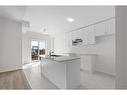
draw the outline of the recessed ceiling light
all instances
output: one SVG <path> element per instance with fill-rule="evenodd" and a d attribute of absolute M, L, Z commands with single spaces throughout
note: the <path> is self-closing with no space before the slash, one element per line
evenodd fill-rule
<path fill-rule="evenodd" d="M 67 19 L 68 22 L 74 22 L 75 20 L 73 18 L 69 17 Z"/>

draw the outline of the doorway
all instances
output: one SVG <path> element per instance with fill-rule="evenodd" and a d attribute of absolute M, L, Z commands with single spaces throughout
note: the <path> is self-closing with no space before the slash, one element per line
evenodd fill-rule
<path fill-rule="evenodd" d="M 35 61 L 33 62 L 38 62 L 40 60 L 40 56 L 44 56 L 46 53 L 46 47 L 45 40 L 41 41 L 36 40 L 32 40 L 31 43 L 31 58 L 32 62 Z"/>

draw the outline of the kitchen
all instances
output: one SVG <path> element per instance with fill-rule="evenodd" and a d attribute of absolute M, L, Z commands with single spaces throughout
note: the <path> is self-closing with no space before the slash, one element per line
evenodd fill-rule
<path fill-rule="evenodd" d="M 104 79 L 92 80 L 94 81 L 86 80 L 90 82 L 86 82 L 84 83 L 88 83 L 86 87 L 84 88 L 84 84 L 82 88 L 86 89 L 86 88 L 91 89 L 114 89 L 115 85 L 115 19 L 114 8 L 113 6 L 103 7 L 96 7 L 92 6 L 86 7 L 71 7 L 68 6 L 64 7 L 29 7 L 26 12 L 27 12 L 28 10 L 28 14 L 26 13 L 26 19 L 30 21 L 31 21 L 31 26 L 34 26 L 36 21 L 36 25 L 40 20 L 35 18 L 39 18 L 37 14 L 40 13 L 40 10 L 45 10 L 45 15 L 43 13 L 42 16 L 43 16 L 48 15 L 47 20 L 49 19 L 50 22 L 46 22 L 42 17 L 42 21 L 48 24 L 43 28 L 41 29 L 43 33 L 42 35 L 41 32 L 37 33 L 33 32 L 28 32 L 24 33 L 25 39 L 29 38 L 29 41 L 25 40 L 23 41 L 26 43 L 24 49 L 26 49 L 24 57 L 26 56 L 27 58 L 24 62 L 29 63 L 31 62 L 30 53 L 30 44 L 28 44 L 32 38 L 37 39 L 48 40 L 47 43 L 47 50 L 46 55 L 50 55 L 58 56 L 58 57 L 55 57 L 51 56 L 52 58 L 46 56 L 46 58 L 47 59 L 42 58 L 42 66 L 47 66 L 43 64 L 43 59 L 46 64 L 46 59 L 48 64 L 48 58 L 50 62 L 51 63 L 53 63 L 52 59 L 53 60 L 57 62 L 61 61 L 72 60 L 75 58 L 81 58 L 80 62 L 81 62 L 80 66 L 76 66 L 79 67 L 80 73 L 84 72 L 88 72 L 87 73 L 89 77 L 89 73 L 96 76 L 97 75 L 104 76 Z M 49 80 L 59 88 L 60 88 L 64 89 L 68 87 L 62 86 L 62 88 L 58 82 L 63 79 L 58 78 L 63 75 L 57 74 L 59 75 L 53 73 L 60 72 L 56 70 L 57 64 L 52 66 L 51 67 L 49 63 L 49 67 L 51 68 L 46 67 L 42 67 L 41 69 L 43 73 L 42 74 Z M 98 87 L 93 84 L 95 84 L 99 83 L 95 81 L 108 81 L 101 85 L 98 86 Z M 82 86 L 79 84 L 82 84 L 80 78 L 76 80 L 80 83 L 78 83 L 77 86 Z M 41 23 L 38 23 L 38 27 L 30 27 L 30 29 L 34 28 L 39 29 L 39 24 Z M 81 10 L 85 11 L 86 9 L 85 14 L 79 15 L 83 12 Z M 64 73 L 63 81 L 65 81 L 64 78 L 66 77 L 65 73 Z M 95 11 L 99 14 L 96 14 L 92 11 Z M 77 39 L 80 42 L 75 43 Z M 63 82 L 64 86 L 66 84 L 67 86 L 66 82 Z M 64 14 L 68 15 L 67 19 Z M 49 51 L 54 52 L 51 54 L 49 52 Z M 28 18 L 32 15 L 33 16 L 34 17 Z M 103 80 L 107 78 L 110 78 L 107 80 Z M 34 15 L 33 15 L 34 11 L 36 14 Z M 72 88 L 76 88 L 74 85 Z M 75 75 L 75 77 L 80 75 L 78 74 L 79 75 Z M 51 24 L 55 26 L 50 26 Z M 51 27 L 52 31 L 51 29 L 47 27 Z M 69 16 L 74 16 L 72 17 L 74 18 L 70 17 Z M 28 59 L 28 54 L 29 54 L 29 58 Z M 60 26 L 61 25 L 65 25 L 64 26 Z M 59 57 L 59 55 L 63 56 Z M 54 67 L 54 69 L 50 69 Z M 59 66 L 58 68 L 61 70 Z M 92 81 L 93 85 L 91 85 Z M 83 78 L 81 79 L 84 81 Z M 37 87 L 32 86 L 35 88 Z M 56 28 L 58 26 L 60 27 Z M 82 76 L 84 76 L 83 73 Z M 74 10 L 76 11 L 71 11 Z M 57 15 L 60 14 L 62 15 Z M 58 19 L 55 18 L 57 17 Z"/>
<path fill-rule="evenodd" d="M 3 72 L 18 70 L 23 70 L 26 78 L 32 90 L 33 89 L 115 89 L 115 79 L 116 75 L 115 52 L 116 47 L 115 38 L 116 33 L 115 32 L 115 6 L 29 6 L 25 7 L 23 6 L 21 7 L 1 7 L 1 13 L 5 14 L 9 12 L 9 13 L 15 17 L 20 16 L 17 21 L 13 20 L 9 20 L 11 16 L 5 17 L 9 19 L 1 18 L 0 28 L 5 32 L 4 36 L 2 36 L 0 41 L 5 41 L 6 45 L 3 42 L 1 51 L 3 55 L 1 59 L 0 63 L 2 63 L 0 71 Z M 32 58 L 32 48 L 31 41 L 36 41 L 39 43 L 44 42 L 44 46 L 41 46 L 44 51 L 41 55 L 37 51 L 36 58 Z M 12 56 L 6 55 L 9 51 L 11 55 L 12 53 L 16 57 Z M 16 12 L 14 13 L 9 11 L 8 8 L 10 8 Z M 12 44 L 10 48 L 9 42 Z M 18 40 L 15 40 L 17 36 Z M 9 60 L 5 60 L 6 57 Z M 0 33 L 3 35 L 3 32 Z M 16 42 L 17 48 L 15 45 Z"/>

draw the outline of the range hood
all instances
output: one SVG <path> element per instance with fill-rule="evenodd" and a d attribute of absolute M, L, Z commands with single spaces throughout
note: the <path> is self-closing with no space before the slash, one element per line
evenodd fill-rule
<path fill-rule="evenodd" d="M 77 44 L 82 43 L 82 39 L 74 39 L 76 40 L 72 40 L 72 45 L 74 46 L 75 45 L 79 45 Z"/>

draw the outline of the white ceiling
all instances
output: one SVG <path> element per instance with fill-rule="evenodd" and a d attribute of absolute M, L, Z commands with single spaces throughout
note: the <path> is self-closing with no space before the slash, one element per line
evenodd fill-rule
<path fill-rule="evenodd" d="M 22 20 L 24 16 L 24 14 L 26 7 L 22 6 L 0 6 L 0 17 L 5 18 L 13 19 L 14 20 L 18 21 L 22 21 Z"/>
<path fill-rule="evenodd" d="M 81 27 L 89 24 L 115 16 L 115 8 L 112 6 L 32 6 L 22 7 L 18 7 L 14 6 L 16 7 L 0 7 L 0 16 L 4 16 L 10 18 L 21 20 L 29 21 L 30 22 L 30 26 L 28 30 L 28 31 L 39 32 L 43 33 L 44 28 L 46 28 L 48 34 L 51 34 L 65 32 L 69 31 L 73 29 Z M 68 17 L 71 17 L 75 19 L 75 21 L 71 23 L 67 22 L 66 18 Z"/>

